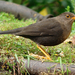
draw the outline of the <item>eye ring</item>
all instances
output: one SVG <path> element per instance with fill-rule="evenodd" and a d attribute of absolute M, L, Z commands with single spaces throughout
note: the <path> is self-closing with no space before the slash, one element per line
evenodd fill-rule
<path fill-rule="evenodd" d="M 67 13 L 66 18 L 70 18 L 70 14 L 69 16 Z"/>

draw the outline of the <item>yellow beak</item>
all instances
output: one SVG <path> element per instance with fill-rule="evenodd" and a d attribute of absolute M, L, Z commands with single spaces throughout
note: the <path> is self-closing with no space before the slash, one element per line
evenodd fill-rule
<path fill-rule="evenodd" d="M 75 20 L 75 17 L 73 17 L 71 18 Z"/>

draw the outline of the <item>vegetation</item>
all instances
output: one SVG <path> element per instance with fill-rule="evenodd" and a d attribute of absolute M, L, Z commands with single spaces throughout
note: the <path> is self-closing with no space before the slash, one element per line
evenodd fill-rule
<path fill-rule="evenodd" d="M 13 56 L 16 52 L 17 56 L 22 56 L 26 58 L 27 58 L 28 54 L 31 53 L 38 54 L 42 54 L 38 48 L 37 47 L 35 43 L 29 39 L 13 35 L 7 34 L 3 35 L 0 35 L 0 50 L 3 54 L 3 51 L 5 53 L 9 53 L 10 55 L 13 54 Z M 50 47 L 46 47 L 42 46 L 49 54 L 50 52 L 51 57 L 54 61 L 55 62 L 60 62 L 60 56 L 62 60 L 62 63 L 71 63 L 75 62 L 74 59 L 75 61 L 75 50 L 74 45 L 70 44 L 67 42 L 65 43 L 63 43 L 59 45 Z M 6 13 L 0 13 L 0 30 L 4 31 L 5 30 L 9 30 L 17 28 L 26 26 L 36 22 L 37 21 L 34 21 L 30 19 L 25 21 L 25 22 L 22 20 L 15 19 L 13 15 Z M 74 35 L 75 29 L 74 30 L 75 26 L 75 22 L 73 25 L 72 32 L 70 36 L 71 37 L 75 36 Z"/>
<path fill-rule="evenodd" d="M 65 8 L 68 6 L 70 6 L 70 11 L 73 12 L 75 11 L 73 11 L 74 7 L 73 9 L 74 1 L 75 0 L 7 0 L 5 1 L 9 1 L 19 4 L 26 6 L 38 12 L 42 11 L 43 9 L 47 9 L 42 13 L 45 13 L 47 11 L 48 14 L 53 14 L 55 16 L 63 12 L 65 12 Z M 72 3 L 73 3 L 73 4 L 72 5 Z"/>
<path fill-rule="evenodd" d="M 34 59 L 36 58 L 34 58 L 28 54 L 32 53 L 40 55 L 43 55 L 39 49 L 37 48 L 36 43 L 32 41 L 29 39 L 18 36 L 7 34 L 4 35 L 0 35 L 0 55 L 3 56 L 3 54 L 13 55 L 14 56 L 15 54 L 16 59 L 18 59 L 17 56 L 21 56 L 29 60 L 30 58 Z M 54 0 L 5 0 L 7 1 L 11 1 L 19 4 L 24 5 L 38 12 L 39 12 L 43 9 L 47 9 L 49 15 L 49 13 L 54 14 L 54 16 L 55 16 L 65 11 L 65 7 L 67 7 L 66 10 L 67 11 L 75 12 L 75 8 L 72 7 L 75 7 L 74 0 L 56 0 L 58 1 Z M 75 47 L 72 43 L 68 43 L 67 41 L 65 42 L 64 42 L 61 44 L 56 46 L 48 47 L 42 46 L 51 56 L 51 58 L 55 61 L 53 62 L 57 62 L 60 63 L 61 69 L 62 74 L 64 74 L 63 68 L 62 65 L 63 63 L 67 64 L 68 63 L 75 63 Z M 0 14 L 0 30 L 5 31 L 5 30 L 9 30 L 21 27 L 23 27 L 34 23 L 37 22 L 31 19 L 24 21 L 23 19 L 21 20 L 15 19 L 15 17 L 11 14 L 6 13 L 2 12 Z M 75 32 L 75 21 L 73 24 L 72 31 L 68 39 L 73 37 Z M 67 69 L 67 75 L 68 75 L 68 71 L 69 73 L 68 67 Z M 1 58 L 0 60 L 1 62 Z"/>

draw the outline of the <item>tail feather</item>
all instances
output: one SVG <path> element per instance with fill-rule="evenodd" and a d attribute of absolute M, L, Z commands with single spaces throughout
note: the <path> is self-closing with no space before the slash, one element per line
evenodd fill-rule
<path fill-rule="evenodd" d="M 14 34 L 21 31 L 22 28 L 18 28 L 16 29 L 5 31 L 0 31 L 0 34 Z"/>

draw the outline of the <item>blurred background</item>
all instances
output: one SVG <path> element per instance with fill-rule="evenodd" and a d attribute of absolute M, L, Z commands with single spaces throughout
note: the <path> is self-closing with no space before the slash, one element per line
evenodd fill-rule
<path fill-rule="evenodd" d="M 26 6 L 43 15 L 44 16 L 48 14 L 53 14 L 54 16 L 59 15 L 60 13 L 63 13 L 63 12 L 67 11 L 66 8 L 68 9 L 68 11 L 73 12 L 74 14 L 75 0 L 4 0 L 4 1 L 9 1 L 9 2 L 17 3 L 17 4 L 23 5 L 23 6 Z M 67 8 L 68 7 L 68 8 Z"/>

